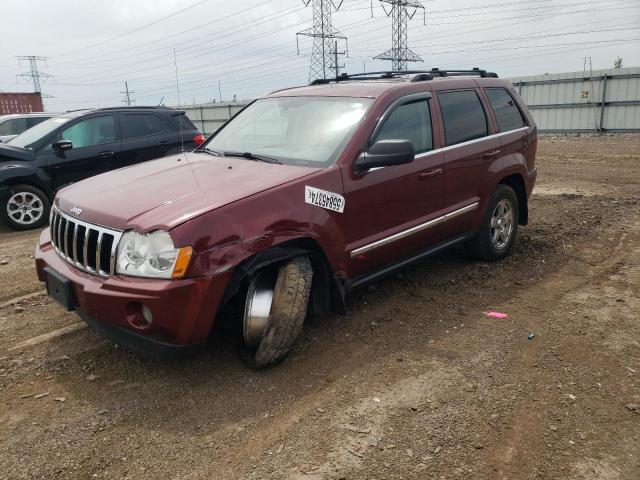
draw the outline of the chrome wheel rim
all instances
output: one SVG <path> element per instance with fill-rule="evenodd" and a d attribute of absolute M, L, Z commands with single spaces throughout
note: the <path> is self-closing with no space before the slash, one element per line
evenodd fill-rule
<path fill-rule="evenodd" d="M 493 246 L 496 250 L 500 250 L 506 248 L 510 242 L 514 227 L 514 209 L 512 204 L 508 199 L 503 199 L 498 202 L 495 208 L 492 215 L 490 231 L 491 241 Z"/>
<path fill-rule="evenodd" d="M 42 200 L 36 195 L 30 192 L 18 192 L 9 198 L 6 207 L 8 217 L 14 222 L 21 225 L 31 225 L 38 222 L 42 218 L 44 211 L 44 206 Z"/>
<path fill-rule="evenodd" d="M 270 313 L 273 300 L 275 281 L 274 275 L 264 272 L 259 272 L 252 278 L 244 312 L 243 331 L 244 339 L 247 346 L 254 348 L 258 347 L 269 324 Z"/>

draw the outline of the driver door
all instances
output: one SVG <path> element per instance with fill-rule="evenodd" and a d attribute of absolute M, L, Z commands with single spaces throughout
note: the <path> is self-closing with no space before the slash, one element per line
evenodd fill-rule
<path fill-rule="evenodd" d="M 392 139 L 410 140 L 416 152 L 415 160 L 408 164 L 372 169 L 363 173 L 343 172 L 345 191 L 345 211 L 341 218 L 346 238 L 350 279 L 358 277 L 379 269 L 416 254 L 442 240 L 442 224 L 438 220 L 444 207 L 444 154 L 433 150 L 432 111 L 430 94 L 410 95 L 395 102 L 384 114 L 370 141 L 370 145 L 379 140 Z"/>
<path fill-rule="evenodd" d="M 73 148 L 64 152 L 57 152 L 51 144 L 43 148 L 42 153 L 48 157 L 47 162 L 54 188 L 56 190 L 64 186 L 113 169 L 121 152 L 121 145 L 120 130 L 117 116 L 113 114 L 104 114 L 82 119 L 62 129 L 53 140 L 52 144 L 60 140 L 68 140 L 72 143 Z"/>

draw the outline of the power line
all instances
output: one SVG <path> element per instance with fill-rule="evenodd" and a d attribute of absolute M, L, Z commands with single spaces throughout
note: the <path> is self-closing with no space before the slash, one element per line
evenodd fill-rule
<path fill-rule="evenodd" d="M 131 51 L 149 45 L 158 45 L 158 39 L 157 39 L 113 51 L 87 57 L 94 61 L 101 58 L 118 55 L 117 59 L 110 59 L 120 61 L 137 55 L 160 51 L 165 51 L 168 47 L 158 47 L 138 53 L 131 54 Z M 253 10 L 264 5 L 271 3 L 271 0 L 266 0 L 226 16 L 168 35 L 163 35 L 161 39 L 164 40 L 170 39 L 187 33 L 191 33 L 207 26 L 227 20 L 248 11 Z M 250 25 L 254 27 L 266 21 L 259 22 L 251 21 L 234 26 L 219 30 L 214 34 L 209 33 L 179 42 L 170 44 L 171 48 L 177 47 L 184 44 L 223 33 L 230 30 L 236 33 L 243 31 L 238 29 L 239 26 Z M 76 60 L 53 64 L 56 66 L 66 66 L 68 65 L 81 68 L 94 65 L 102 66 L 105 62 L 93 63 L 80 63 Z M 298 8 L 290 12 L 284 13 L 292 7 L 290 7 L 271 13 L 264 18 L 274 16 L 278 19 L 285 15 L 304 9 L 304 7 Z M 130 54 L 123 57 L 119 55 L 119 54 L 126 52 Z M 188 48 L 196 48 L 199 44 Z"/>
<path fill-rule="evenodd" d="M 56 55 L 56 57 L 60 57 L 83 51 L 103 45 L 140 31 L 149 27 L 155 25 L 189 10 L 190 10 L 210 0 L 200 0 L 200 1 L 187 7 L 152 22 L 115 36 L 100 42 Z"/>

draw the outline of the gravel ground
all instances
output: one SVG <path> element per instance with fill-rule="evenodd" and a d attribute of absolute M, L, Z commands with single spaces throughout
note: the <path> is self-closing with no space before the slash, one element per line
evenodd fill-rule
<path fill-rule="evenodd" d="M 347 316 L 310 319 L 292 355 L 281 366 L 261 373 L 245 369 L 235 353 L 232 337 L 216 334 L 205 352 L 170 364 L 144 361 L 109 344 L 48 300 L 34 274 L 32 255 L 37 233 L 0 232 L 0 478 L 307 479 L 639 479 L 640 471 L 640 136 L 593 138 L 545 138 L 539 143 L 539 184 L 531 201 L 531 225 L 520 230 L 513 257 L 495 265 L 470 261 L 458 250 L 447 252 L 352 295 Z M 52 338 L 32 339 L 64 327 L 68 333 Z M 485 317 L 490 309 L 510 314 L 505 320 Z"/>

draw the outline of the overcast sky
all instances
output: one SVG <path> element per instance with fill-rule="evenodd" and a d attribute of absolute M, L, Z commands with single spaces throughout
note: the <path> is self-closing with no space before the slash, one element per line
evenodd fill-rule
<path fill-rule="evenodd" d="M 223 100 L 251 98 L 274 89 L 307 83 L 312 40 L 301 37 L 299 55 L 296 46 L 296 33 L 311 26 L 312 9 L 299 0 L 246 0 L 242 3 L 218 0 L 22 0 L 2 2 L 2 27 L 0 31 L 0 91 L 33 91 L 29 81 L 15 76 L 28 70 L 28 64 L 18 65 L 17 55 L 34 55 L 50 57 L 40 68 L 53 76 L 42 83 L 48 110 L 55 111 L 88 107 L 121 105 L 126 80 L 137 105 L 177 104 L 174 57 L 176 53 L 182 103 L 203 102 L 219 98 L 219 83 Z M 584 70 L 584 57 L 591 56 L 593 69 L 610 68 L 618 55 L 626 66 L 640 66 L 640 0 L 488 0 L 484 2 L 468 0 L 437 0 L 426 2 L 426 23 L 420 10 L 409 23 L 409 45 L 425 62 L 410 64 L 410 68 L 468 68 L 477 66 L 498 72 L 502 77 Z M 333 25 L 348 38 L 348 57 L 340 59 L 349 73 L 390 68 L 390 63 L 371 59 L 391 46 L 391 22 L 377 0 L 344 0 L 340 10 L 333 13 Z"/>

